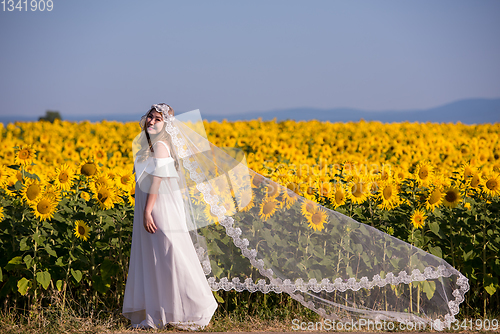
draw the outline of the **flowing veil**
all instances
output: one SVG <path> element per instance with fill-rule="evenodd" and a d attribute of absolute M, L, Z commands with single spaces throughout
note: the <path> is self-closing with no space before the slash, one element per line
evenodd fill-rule
<path fill-rule="evenodd" d="M 432 325 L 434 329 L 441 330 L 453 322 L 469 286 L 467 278 L 442 259 L 371 227 L 300 196 L 293 191 L 267 178 L 248 168 L 242 151 L 217 147 L 208 141 L 199 110 L 174 116 L 164 116 L 165 125 L 178 161 L 179 182 L 185 205 L 187 225 L 211 290 L 255 291 L 285 293 L 325 318 L 338 321 L 350 321 L 354 319 L 370 319 L 374 321 L 420 322 Z M 134 156 L 145 143 L 143 132 L 134 141 Z"/>

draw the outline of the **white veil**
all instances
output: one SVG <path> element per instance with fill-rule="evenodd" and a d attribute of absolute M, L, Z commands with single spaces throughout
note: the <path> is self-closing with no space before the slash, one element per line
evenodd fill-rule
<path fill-rule="evenodd" d="M 364 319 L 404 322 L 412 321 L 432 324 L 433 328 L 440 330 L 452 323 L 469 288 L 467 279 L 444 260 L 373 228 L 304 198 L 247 167 L 244 154 L 236 149 L 220 149 L 208 141 L 199 111 L 195 110 L 174 117 L 164 113 L 165 128 L 170 137 L 172 150 L 179 166 L 177 172 L 186 210 L 187 224 L 209 283 L 213 290 L 255 291 L 285 293 L 325 318 L 340 321 Z M 143 132 L 134 141 L 134 156 L 146 144 Z M 309 227 L 311 222 L 324 225 L 323 229 L 314 230 Z M 136 176 L 141 173 L 136 164 Z"/>

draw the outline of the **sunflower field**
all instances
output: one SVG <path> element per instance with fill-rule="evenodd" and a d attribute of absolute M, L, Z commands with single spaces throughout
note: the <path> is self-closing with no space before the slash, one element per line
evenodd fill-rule
<path fill-rule="evenodd" d="M 209 141 L 220 147 L 236 148 L 244 152 L 250 168 L 304 197 L 383 231 L 446 260 L 469 279 L 471 286 L 461 310 L 461 316 L 488 316 L 500 307 L 500 259 L 499 255 L 500 241 L 500 124 L 466 125 L 462 124 L 353 122 L 346 123 L 278 121 L 259 120 L 228 122 L 204 122 Z M 135 186 L 133 170 L 132 140 L 140 131 L 138 122 L 123 123 L 103 121 L 98 123 L 57 121 L 50 123 L 45 121 L 0 125 L 0 273 L 0 296 L 5 306 L 40 307 L 56 303 L 64 307 L 84 303 L 108 309 L 120 309 L 123 298 L 131 241 Z M 323 230 L 329 223 L 321 211 L 311 212 L 304 208 L 305 225 L 313 232 Z M 261 218 L 266 221 L 278 209 L 270 201 L 259 208 Z"/>

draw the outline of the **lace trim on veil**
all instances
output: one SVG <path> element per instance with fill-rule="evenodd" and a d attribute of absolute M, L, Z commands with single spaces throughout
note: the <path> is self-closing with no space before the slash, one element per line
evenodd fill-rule
<path fill-rule="evenodd" d="M 370 289 L 377 286 L 382 287 L 391 284 L 395 285 L 401 283 L 408 284 L 429 279 L 437 279 L 441 277 L 449 277 L 455 274 L 442 265 L 436 268 L 426 267 L 423 273 L 418 269 L 414 269 L 410 275 L 405 271 L 401 271 L 396 275 L 391 272 L 387 273 L 384 278 L 377 274 L 370 281 L 366 276 L 358 280 L 352 277 L 344 282 L 340 277 L 333 282 L 326 278 L 319 282 L 315 279 L 310 279 L 307 283 L 302 279 L 298 279 L 294 282 L 288 279 L 273 278 L 274 273 L 272 269 L 266 268 L 263 259 L 257 259 L 257 250 L 249 247 L 249 241 L 245 238 L 239 238 L 242 233 L 241 228 L 234 228 L 234 219 L 225 215 L 225 208 L 217 204 L 219 200 L 218 196 L 210 194 L 211 186 L 205 182 L 204 174 L 196 172 L 199 163 L 188 160 L 190 155 L 183 139 L 178 137 L 179 131 L 172 123 L 173 117 L 168 117 L 167 122 L 167 131 L 171 136 L 172 140 L 178 151 L 178 156 L 183 162 L 183 166 L 189 171 L 191 180 L 197 183 L 196 187 L 203 195 L 204 201 L 210 205 L 211 213 L 217 216 L 221 225 L 224 226 L 227 235 L 232 238 L 234 245 L 240 249 L 242 253 L 259 272 L 271 281 L 268 285 L 262 278 L 255 283 L 252 278 L 248 278 L 243 282 L 237 277 L 230 281 L 225 277 L 218 281 L 214 276 L 207 279 L 212 291 L 223 290 L 228 291 L 233 289 L 239 292 L 246 290 L 253 292 L 259 291 L 263 293 L 273 292 L 278 293 L 285 292 L 305 306 L 326 318 L 330 318 L 335 315 L 327 313 L 323 308 L 319 308 L 311 301 L 305 301 L 303 296 L 293 293 L 298 291 L 305 293 L 309 291 L 316 292 L 324 291 L 329 292 L 338 291 L 343 292 L 347 290 L 357 291 L 363 288 Z M 446 314 L 443 321 L 439 319 L 432 321 L 433 329 L 442 330 L 456 320 L 454 316 L 459 313 L 459 304 L 463 302 L 465 293 L 469 290 L 468 279 L 460 273 L 456 282 L 459 287 L 451 293 L 456 298 L 448 302 L 450 313 Z M 211 272 L 210 261 L 203 257 L 203 248 L 199 246 L 198 254 L 206 276 Z M 405 321 L 420 317 L 409 315 L 408 319 L 400 320 Z"/>

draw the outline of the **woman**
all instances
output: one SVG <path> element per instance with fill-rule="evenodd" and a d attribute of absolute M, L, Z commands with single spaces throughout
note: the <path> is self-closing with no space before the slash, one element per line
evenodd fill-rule
<path fill-rule="evenodd" d="M 434 329 L 442 329 L 453 322 L 469 286 L 467 278 L 442 259 L 331 209 L 300 196 L 296 175 L 289 175 L 278 183 L 255 172 L 247 167 L 244 154 L 237 149 L 219 148 L 208 141 L 199 111 L 186 112 L 175 117 L 167 115 L 171 108 L 162 105 L 154 108 L 145 116 L 156 117 L 156 112 L 163 111 L 163 124 L 160 117 L 143 126 L 144 132 L 134 142 L 136 177 L 136 214 L 131 261 L 124 308 L 124 314 L 135 323 L 151 324 L 200 319 L 196 324 L 203 326 L 208 322 L 216 305 L 209 293 L 209 289 L 285 293 L 326 319 L 341 322 L 350 322 L 356 319 L 377 321 L 420 322 L 432 325 Z M 158 299 L 182 303 L 182 317 L 164 318 Z M 190 255 L 189 265 L 182 266 L 175 260 L 179 250 L 184 247 Z M 157 203 L 181 203 L 176 210 L 157 207 Z M 150 260 L 165 250 L 174 258 L 159 256 L 155 261 Z M 188 271 L 193 273 L 185 281 L 178 278 Z M 177 154 L 182 163 L 180 168 L 174 168 Z M 197 233 L 211 239 L 207 246 Z M 156 182 L 154 176 L 163 177 L 168 181 Z M 159 233 L 166 236 L 154 239 Z M 170 235 L 183 235 L 182 239 Z M 186 287 L 196 287 L 192 292 Z"/>
<path fill-rule="evenodd" d="M 208 324 L 217 307 L 217 303 L 207 282 L 191 237 L 183 197 L 183 187 L 179 186 L 182 176 L 178 172 L 179 164 L 169 135 L 166 131 L 165 119 L 175 113 L 171 107 L 163 103 L 154 105 L 141 119 L 141 133 L 134 142 L 136 183 L 134 221 L 130 262 L 123 307 L 123 315 L 130 319 L 134 328 L 163 327 L 169 324 L 185 329 L 201 329 Z"/>

